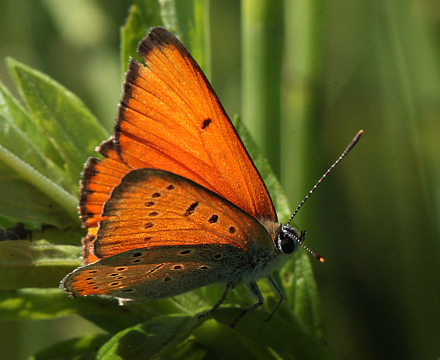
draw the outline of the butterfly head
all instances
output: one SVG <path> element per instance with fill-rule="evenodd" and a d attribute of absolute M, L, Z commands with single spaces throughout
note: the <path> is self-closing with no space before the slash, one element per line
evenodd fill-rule
<path fill-rule="evenodd" d="M 299 235 L 297 230 L 289 225 L 281 224 L 280 232 L 278 236 L 277 242 L 277 246 L 279 251 L 285 254 L 291 254 L 295 252 L 301 247 L 300 243 L 304 242 L 306 232 L 302 230 Z"/>
<path fill-rule="evenodd" d="M 284 254 L 291 254 L 299 250 L 300 246 L 304 248 L 316 258 L 322 262 L 324 262 L 324 258 L 307 247 L 304 243 L 306 232 L 307 231 L 303 230 L 299 233 L 293 226 L 281 224 L 280 231 L 277 240 L 277 244 L 278 250 Z"/>

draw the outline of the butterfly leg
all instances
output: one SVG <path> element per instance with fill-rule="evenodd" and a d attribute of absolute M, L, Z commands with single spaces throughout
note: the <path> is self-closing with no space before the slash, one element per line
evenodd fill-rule
<path fill-rule="evenodd" d="M 224 291 L 221 297 L 217 303 L 209 310 L 202 314 L 198 316 L 198 319 L 201 319 L 209 315 L 209 313 L 216 311 L 221 305 L 225 300 L 228 292 L 230 288 L 234 289 L 234 285 L 231 283 L 227 283 Z"/>
<path fill-rule="evenodd" d="M 231 325 L 231 328 L 235 327 L 235 326 L 238 322 L 247 312 L 255 309 L 259 307 L 264 304 L 264 299 L 256 283 L 257 282 L 251 282 L 250 285 L 251 289 L 253 292 L 258 298 L 258 302 L 250 306 L 246 307 L 243 311 L 235 320 Z"/>
<path fill-rule="evenodd" d="M 278 294 L 279 294 L 280 298 L 278 302 L 273 309 L 270 315 L 266 320 L 267 321 L 269 321 L 273 316 L 276 311 L 281 304 L 284 298 L 284 295 L 282 291 L 271 274 L 268 277 Z"/>

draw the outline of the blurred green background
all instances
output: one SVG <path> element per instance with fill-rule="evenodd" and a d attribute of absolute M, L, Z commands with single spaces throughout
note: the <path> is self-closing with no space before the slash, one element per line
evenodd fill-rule
<path fill-rule="evenodd" d="M 440 168 L 440 2 L 431 0 L 319 1 L 315 0 L 255 1 L 210 0 L 211 81 L 229 115 L 239 114 L 261 145 L 281 179 L 293 207 L 300 202 L 312 185 L 336 158 L 359 129 L 366 131 L 359 144 L 310 199 L 295 220 L 297 227 L 308 230 L 307 244 L 326 258 L 326 263 L 313 263 L 326 319 L 329 345 L 343 359 L 434 359 L 440 357 L 440 274 L 439 240 Z M 127 15 L 130 1 L 78 0 L 0 1 L 0 59 L 10 56 L 49 75 L 79 96 L 110 132 L 122 87 L 119 52 L 119 30 Z M 36 350 L 89 329 L 85 322 L 77 319 L 24 323 L 0 322 L 0 358 L 21 360 Z M 0 78 L 12 90 L 12 84 L 3 61 L 0 65 Z M 263 83 L 251 82 L 263 74 Z M 262 40 L 264 47 L 254 46 Z"/>

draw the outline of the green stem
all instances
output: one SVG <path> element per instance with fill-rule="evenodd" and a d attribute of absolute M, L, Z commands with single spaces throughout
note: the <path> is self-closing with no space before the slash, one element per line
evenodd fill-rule
<path fill-rule="evenodd" d="M 314 145 L 308 139 L 316 139 L 318 135 L 318 128 L 317 124 L 320 120 L 319 105 L 321 93 L 317 85 L 322 69 L 320 51 L 322 42 L 320 36 L 319 1 L 315 0 L 286 0 L 284 13 L 286 26 L 285 43 L 285 64 L 283 80 L 282 133 L 281 145 L 282 151 L 282 182 L 285 186 L 286 193 L 293 205 L 298 204 L 316 179 L 311 179 L 308 175 L 307 165 L 313 157 L 312 151 L 319 151 L 319 146 Z"/>
<path fill-rule="evenodd" d="M 280 171 L 280 93 L 281 71 L 281 51 L 283 24 L 282 17 L 282 1 L 256 0 L 242 0 L 242 11 L 242 107 L 243 119 L 260 148 L 269 161 L 278 176 Z"/>

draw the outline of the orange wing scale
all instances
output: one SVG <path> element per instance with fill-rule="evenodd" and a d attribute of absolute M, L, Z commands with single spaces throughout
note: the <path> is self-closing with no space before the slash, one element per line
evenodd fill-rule
<path fill-rule="evenodd" d="M 99 153 L 104 156 L 104 160 L 99 160 L 95 158 L 90 158 L 86 165 L 82 176 L 81 189 L 81 196 L 79 208 L 83 226 L 88 228 L 88 234 L 82 239 L 83 247 L 82 257 L 85 265 L 99 260 L 94 254 L 94 243 L 98 229 L 98 222 L 103 220 L 102 213 L 103 207 L 106 201 L 110 198 L 112 190 L 118 185 L 123 177 L 131 170 L 121 159 L 117 153 L 116 146 L 113 138 L 102 143 L 98 150 Z"/>
<path fill-rule="evenodd" d="M 101 214 L 103 206 L 110 197 L 112 191 L 120 182 L 123 176 L 127 174 L 132 169 L 123 162 L 117 153 L 116 146 L 113 137 L 107 141 L 103 142 L 97 151 L 106 158 L 102 161 L 95 158 L 90 158 L 86 165 L 82 177 L 80 207 L 80 214 L 84 227 L 92 228 L 97 226 L 98 222 L 102 220 Z"/>

